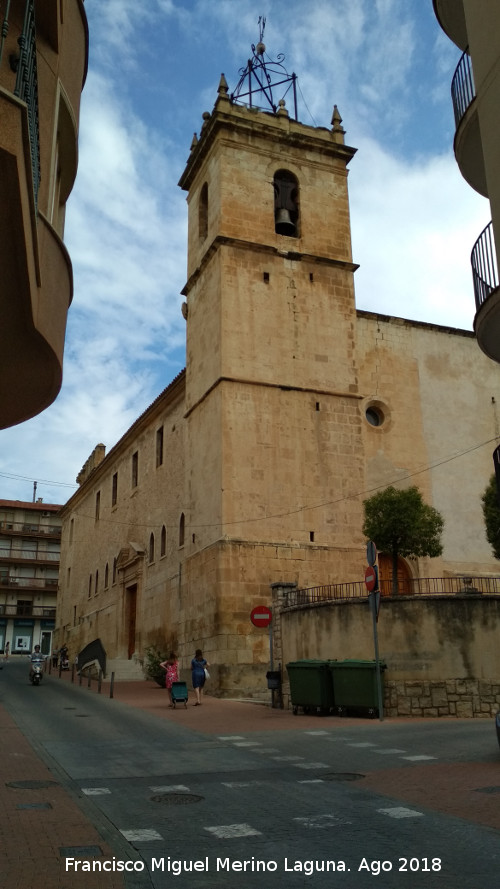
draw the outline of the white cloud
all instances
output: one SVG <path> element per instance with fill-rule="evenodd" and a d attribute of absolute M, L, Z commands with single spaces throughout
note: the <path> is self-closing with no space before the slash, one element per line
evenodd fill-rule
<path fill-rule="evenodd" d="M 435 157 L 413 164 L 397 160 L 373 141 L 364 143 L 363 149 L 351 162 L 350 186 L 353 259 L 361 265 L 355 276 L 358 308 L 471 330 L 475 310 L 469 257 L 474 242 L 488 220 L 489 205 L 462 181 L 453 157 Z"/>
<path fill-rule="evenodd" d="M 390 0 L 263 0 L 257 11 L 253 0 L 155 0 L 141 5 L 134 0 L 86 0 L 91 29 L 90 69 L 82 100 L 79 173 L 68 205 L 66 239 L 74 267 L 75 297 L 69 315 L 63 389 L 55 404 L 39 417 L 3 433 L 0 472 L 71 483 L 96 443 L 102 439 L 109 449 L 183 365 L 185 325 L 180 313 L 186 270 L 187 215 L 185 197 L 176 184 L 188 155 L 192 132 L 200 128 L 202 111 L 211 110 L 222 70 L 232 89 L 258 35 L 258 15 L 267 16 L 265 41 L 272 58 L 283 50 L 287 69 L 298 73 L 300 118 L 305 122 L 329 127 L 333 105 L 338 104 L 347 132 L 347 142 L 357 147 L 349 178 L 354 261 L 361 264 L 355 278 L 358 308 L 470 329 L 474 311 L 469 256 L 474 240 L 489 218 L 489 206 L 462 181 L 452 154 L 447 77 L 455 51 L 425 6 Z M 2 479 L 2 496 L 30 498 L 30 482 Z M 66 499 L 69 489 L 45 486 L 37 492 L 47 500 Z"/>

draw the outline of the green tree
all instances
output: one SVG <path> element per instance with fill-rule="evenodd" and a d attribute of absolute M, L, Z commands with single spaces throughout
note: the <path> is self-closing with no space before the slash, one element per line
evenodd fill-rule
<path fill-rule="evenodd" d="M 392 590 L 395 595 L 398 591 L 397 572 L 398 557 L 438 557 L 442 552 L 441 536 L 445 521 L 436 509 L 424 503 L 421 493 L 416 486 L 400 490 L 391 486 L 364 501 L 364 518 L 363 532 L 369 540 L 373 540 L 379 551 L 392 557 Z"/>
<path fill-rule="evenodd" d="M 486 536 L 488 541 L 491 546 L 495 558 L 500 559 L 500 509 L 497 492 L 496 478 L 493 474 L 482 496 L 482 506 L 484 519 L 486 530 Z"/>

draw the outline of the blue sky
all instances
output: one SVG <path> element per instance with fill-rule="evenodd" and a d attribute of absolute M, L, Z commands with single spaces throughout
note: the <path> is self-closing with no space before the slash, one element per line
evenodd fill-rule
<path fill-rule="evenodd" d="M 298 74 L 300 119 L 307 124 L 329 127 L 334 103 L 340 108 L 347 143 L 359 149 L 350 165 L 349 183 L 354 261 L 361 265 L 355 277 L 357 308 L 466 329 L 472 326 L 474 307 L 469 258 L 473 243 L 490 218 L 489 205 L 462 180 L 453 156 L 453 120 L 449 84 L 461 53 L 440 30 L 430 0 L 253 0 L 150 0 L 85 0 L 91 38 L 89 73 L 81 103 L 79 175 L 68 205 L 65 237 L 74 265 L 75 294 L 68 321 L 63 388 L 54 405 L 37 418 L 1 433 L 0 472 L 2 498 L 32 500 L 33 480 L 38 482 L 37 494 L 47 502 L 63 503 L 75 489 L 75 477 L 95 445 L 102 441 L 109 449 L 184 365 L 185 324 L 180 310 L 186 274 L 186 200 L 177 184 L 189 154 L 193 132 L 200 130 L 203 112 L 212 109 L 222 71 L 232 91 L 259 35 L 258 16 L 266 16 L 265 42 L 269 56 L 284 52 L 287 71 Z"/>

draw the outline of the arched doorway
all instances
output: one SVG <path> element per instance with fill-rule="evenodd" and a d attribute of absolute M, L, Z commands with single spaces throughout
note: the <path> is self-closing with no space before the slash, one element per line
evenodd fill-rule
<path fill-rule="evenodd" d="M 393 572 L 392 561 L 392 556 L 384 554 L 380 554 L 378 558 L 379 572 L 379 585 L 382 596 L 392 595 L 392 576 Z M 402 558 L 398 558 L 397 570 L 398 590 L 398 595 L 408 595 L 413 593 L 412 577 L 408 565 Z"/>

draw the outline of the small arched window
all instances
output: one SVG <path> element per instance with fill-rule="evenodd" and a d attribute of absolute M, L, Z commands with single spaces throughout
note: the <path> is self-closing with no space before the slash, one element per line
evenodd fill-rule
<path fill-rule="evenodd" d="M 112 584 L 116 583 L 117 573 L 117 557 L 114 557 L 113 561 L 112 578 Z"/>
<path fill-rule="evenodd" d="M 204 241 L 208 233 L 208 184 L 205 182 L 201 189 L 199 201 L 198 215 L 199 227 L 199 236 L 200 242 Z"/>
<path fill-rule="evenodd" d="M 180 547 L 184 546 L 185 530 L 185 518 L 184 513 L 182 513 L 180 518 L 179 527 L 179 545 Z"/>
<path fill-rule="evenodd" d="M 107 589 L 109 585 L 109 565 L 107 562 L 105 566 L 104 583 L 104 588 Z"/>
<path fill-rule="evenodd" d="M 151 533 L 149 541 L 149 561 L 150 563 L 154 561 L 155 555 L 155 540 L 154 535 L 155 534 Z"/>
<path fill-rule="evenodd" d="M 164 525 L 161 530 L 161 537 L 160 554 L 161 556 L 165 556 L 166 552 L 166 528 Z"/>
<path fill-rule="evenodd" d="M 290 172 L 286 170 L 279 170 L 275 173 L 273 182 L 274 188 L 274 201 L 275 229 L 276 233 L 282 235 L 290 237 L 299 237 L 299 190 L 297 178 Z"/>

